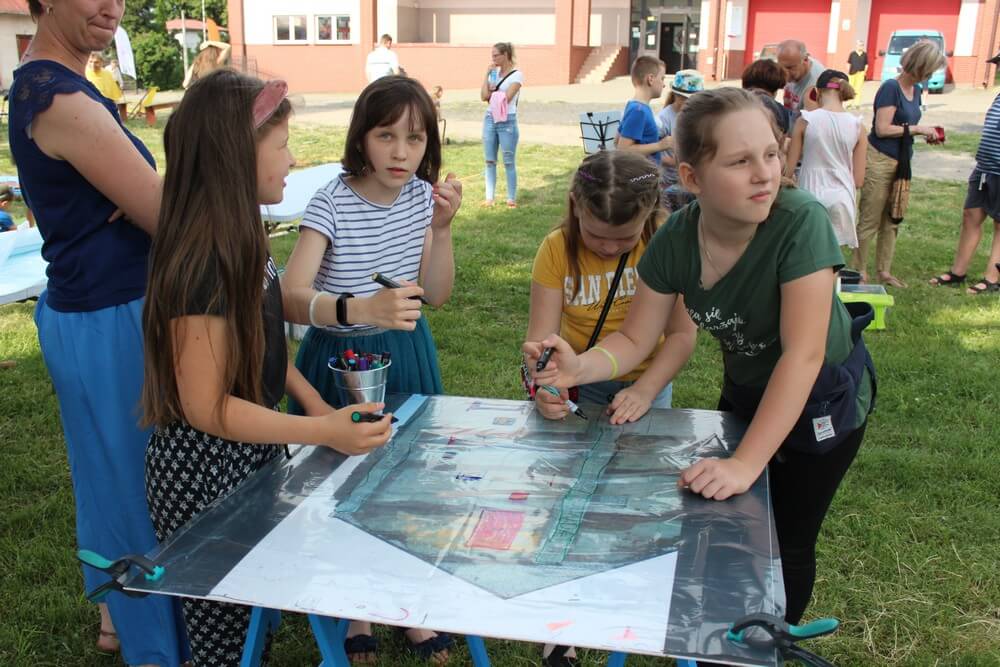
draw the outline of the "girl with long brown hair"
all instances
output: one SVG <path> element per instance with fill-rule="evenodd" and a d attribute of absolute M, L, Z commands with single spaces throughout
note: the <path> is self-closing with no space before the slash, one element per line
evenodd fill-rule
<path fill-rule="evenodd" d="M 284 81 L 263 82 L 229 70 L 219 70 L 194 83 L 168 122 L 164 137 L 167 164 L 159 223 L 150 258 L 150 274 L 143 316 L 145 336 L 145 379 L 142 402 L 145 422 L 155 428 L 146 450 L 146 494 L 157 537 L 161 542 L 205 508 L 279 454 L 277 443 L 293 442 L 331 447 L 347 455 L 362 454 L 385 443 L 391 434 L 389 414 L 377 423 L 352 423 L 351 411 L 377 412 L 384 406 L 371 403 L 333 410 L 287 360 L 280 286 L 258 206 L 281 201 L 285 179 L 294 160 L 288 148 L 288 118 L 291 110 Z M 183 607 L 196 665 L 238 665 L 250 615 L 247 607 L 184 599 Z M 308 416 L 291 416 L 275 410 L 285 392 L 297 398 Z"/>
<path fill-rule="evenodd" d="M 643 156 L 625 151 L 601 151 L 585 158 L 573 177 L 567 205 L 567 213 L 561 225 L 544 239 L 536 255 L 532 273 L 530 312 L 526 340 L 540 340 L 557 331 L 580 354 L 597 325 L 621 257 L 628 254 L 606 321 L 599 332 L 598 341 L 621 328 L 637 287 L 636 266 L 666 213 L 660 204 L 659 171 Z M 635 421 L 652 407 L 670 408 L 672 391 L 671 378 L 680 370 L 694 349 L 696 327 L 684 311 L 682 299 L 678 299 L 665 344 L 662 335 L 650 355 L 631 372 L 608 380 L 578 387 L 579 399 L 604 404 L 610 395 L 614 397 L 608 408 L 612 423 Z M 564 388 L 559 398 L 543 390 L 534 394 L 540 413 L 553 420 L 567 416 L 569 394 Z"/>
<path fill-rule="evenodd" d="M 678 119 L 675 144 L 681 181 L 698 200 L 677 212 L 655 234 L 638 267 L 639 281 L 633 303 L 621 329 L 581 356 L 556 335 L 523 345 L 529 360 L 539 357 L 544 347 L 556 347 L 548 366 L 534 378 L 538 382 L 563 387 L 603 380 L 629 371 L 649 356 L 683 295 L 690 318 L 720 341 L 724 365 L 723 385 L 718 409 L 733 412 L 750 423 L 742 440 L 730 458 L 700 460 L 679 473 L 678 484 L 703 497 L 720 500 L 742 493 L 768 468 L 787 602 L 785 619 L 794 625 L 802 616 L 810 599 L 816 574 L 815 546 L 823 520 L 838 487 L 861 445 L 875 394 L 874 368 L 860 333 L 871 319 L 871 310 L 855 318 L 835 295 L 836 272 L 844 263 L 826 209 L 808 193 L 781 185 L 780 133 L 771 116 L 753 93 L 735 88 L 721 88 L 692 95 Z"/>

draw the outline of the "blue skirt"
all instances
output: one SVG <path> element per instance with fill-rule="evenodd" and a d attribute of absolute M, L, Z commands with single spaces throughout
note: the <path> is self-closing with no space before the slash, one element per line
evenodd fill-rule
<path fill-rule="evenodd" d="M 35 318 L 42 354 L 58 397 L 75 499 L 78 548 L 91 550 L 113 560 L 130 553 L 145 554 L 157 547 L 145 496 L 144 459 L 150 431 L 139 428 L 139 403 L 143 381 L 142 299 L 90 312 L 61 312 L 48 308 L 44 291 L 36 305 Z M 121 645 L 122 656 L 127 664 L 152 664 L 174 667 L 189 659 L 190 653 L 179 606 L 174 598 L 155 595 L 136 599 L 115 592 L 106 599 Z M 89 567 L 83 567 L 84 582 L 88 592 L 108 580 L 107 574 Z"/>
<path fill-rule="evenodd" d="M 334 383 L 333 374 L 328 368 L 329 357 L 342 355 L 349 348 L 357 352 L 390 353 L 392 362 L 386 388 L 386 393 L 440 394 L 444 391 L 438 364 L 436 347 L 425 317 L 421 316 L 413 332 L 394 330 L 374 329 L 367 335 L 343 335 L 332 333 L 325 329 L 310 327 L 304 337 L 296 358 L 296 366 L 330 406 L 340 408 L 338 395 Z M 288 411 L 293 414 L 305 414 L 300 405 L 289 396 Z"/>

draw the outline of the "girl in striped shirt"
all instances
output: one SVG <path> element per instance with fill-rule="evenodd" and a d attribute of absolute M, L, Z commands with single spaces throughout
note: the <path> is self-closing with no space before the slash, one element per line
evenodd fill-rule
<path fill-rule="evenodd" d="M 342 174 L 319 190 L 310 201 L 300 225 L 301 235 L 290 258 L 282 281 L 286 319 L 310 325 L 297 354 L 296 366 L 328 402 L 335 406 L 338 398 L 327 363 L 330 356 L 342 356 L 345 351 L 389 352 L 393 361 L 386 388 L 387 392 L 443 394 L 435 344 L 417 296 L 434 307 L 446 303 L 454 283 L 454 264 L 450 224 L 462 201 L 461 183 L 450 173 L 443 182 L 437 182 L 441 163 L 441 148 L 434 102 L 417 81 L 401 76 L 387 76 L 370 83 L 356 102 L 346 140 Z M 451 639 L 447 635 L 408 629 L 409 645 L 420 655 L 435 662 L 446 660 Z M 368 624 L 353 623 L 345 647 L 355 662 L 374 662 L 376 645 Z M 397 289 L 383 288 L 371 278 L 377 272 L 404 285 Z M 302 409 L 290 400 L 289 411 L 298 412 Z"/>

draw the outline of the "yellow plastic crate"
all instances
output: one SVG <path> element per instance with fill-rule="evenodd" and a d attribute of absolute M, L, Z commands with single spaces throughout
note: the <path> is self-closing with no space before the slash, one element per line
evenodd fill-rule
<path fill-rule="evenodd" d="M 894 297 L 886 292 L 885 287 L 881 285 L 858 284 L 860 285 L 842 285 L 839 294 L 841 301 L 845 303 L 864 302 L 871 304 L 875 312 L 874 320 L 866 329 L 881 330 L 886 328 L 886 312 L 888 308 L 894 305 Z"/>

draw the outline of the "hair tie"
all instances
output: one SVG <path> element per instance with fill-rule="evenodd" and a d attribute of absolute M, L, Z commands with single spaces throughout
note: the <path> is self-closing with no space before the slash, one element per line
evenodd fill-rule
<path fill-rule="evenodd" d="M 635 183 L 643 181 L 652 178 L 658 178 L 658 174 L 653 172 L 637 176 L 630 179 L 629 180 L 630 183 Z"/>
<path fill-rule="evenodd" d="M 577 170 L 577 174 L 582 178 L 592 183 L 599 183 L 600 181 L 595 177 L 587 171 L 581 168 Z"/>
<path fill-rule="evenodd" d="M 827 83 L 825 87 L 828 89 L 840 89 L 841 85 L 837 82 L 833 81 Z"/>
<path fill-rule="evenodd" d="M 267 81 L 262 89 L 257 95 L 253 104 L 253 121 L 255 130 L 260 129 L 273 115 L 287 95 L 288 87 L 285 81 L 276 79 Z"/>

